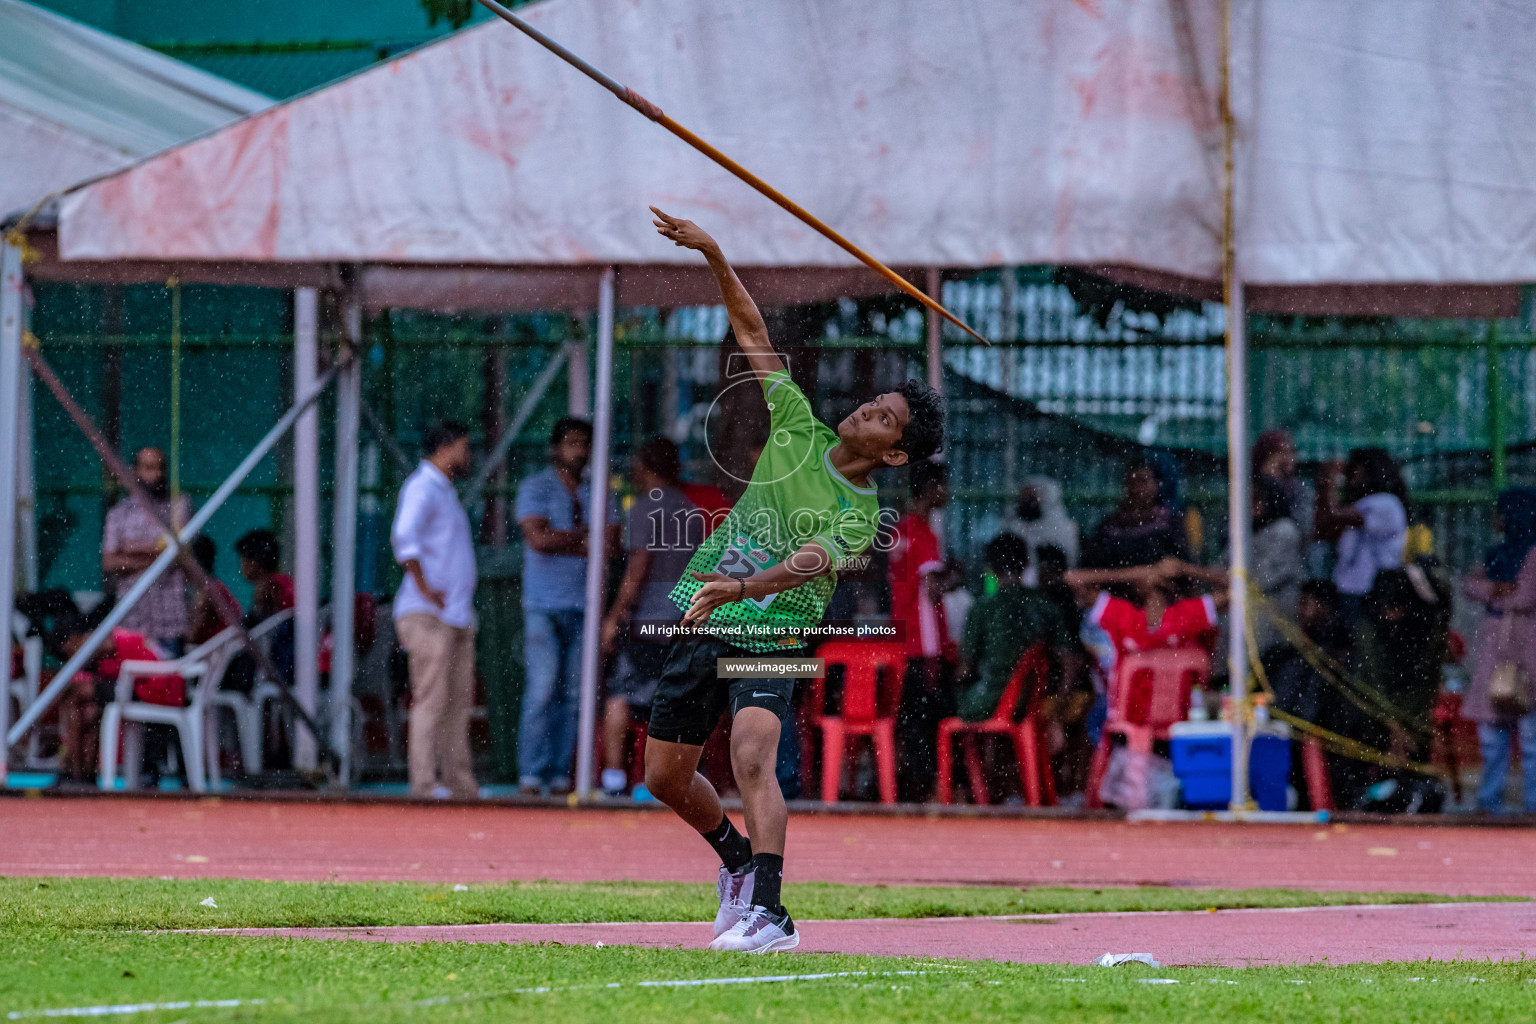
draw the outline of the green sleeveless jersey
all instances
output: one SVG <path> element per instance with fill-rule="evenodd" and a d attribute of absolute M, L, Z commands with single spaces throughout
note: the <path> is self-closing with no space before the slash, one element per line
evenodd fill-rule
<path fill-rule="evenodd" d="M 759 653 L 803 646 L 799 633 L 820 623 L 836 584 L 836 571 L 867 550 L 876 536 L 879 510 L 875 488 L 855 486 L 833 467 L 828 453 L 840 442 L 836 432 L 815 418 L 807 398 L 785 370 L 760 377 L 770 413 L 770 433 L 747 488 L 730 512 L 702 543 L 669 596 L 684 611 L 703 584 L 691 577 L 694 571 L 748 578 L 786 559 L 809 542 L 820 545 L 831 559 L 835 570 L 766 598 L 729 603 L 714 611 L 702 628 L 725 642 Z"/>

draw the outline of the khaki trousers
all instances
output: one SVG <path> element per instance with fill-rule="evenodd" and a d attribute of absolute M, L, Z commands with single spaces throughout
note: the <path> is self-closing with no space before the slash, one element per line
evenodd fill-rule
<path fill-rule="evenodd" d="M 435 787 L 447 787 L 455 799 L 475 799 L 479 791 L 472 772 L 468 735 L 474 696 L 474 629 L 449 626 L 430 613 L 412 613 L 396 621 L 397 636 L 408 655 L 412 692 L 408 742 L 410 791 L 413 796 L 431 796 Z"/>

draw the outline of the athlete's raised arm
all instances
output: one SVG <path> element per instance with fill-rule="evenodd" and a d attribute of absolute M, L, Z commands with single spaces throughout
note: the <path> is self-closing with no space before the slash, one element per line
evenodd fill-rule
<path fill-rule="evenodd" d="M 735 336 L 754 371 L 764 374 L 785 370 L 785 365 L 772 347 L 764 321 L 755 303 L 725 258 L 717 242 L 708 233 L 691 221 L 671 216 L 652 206 L 658 233 L 680 246 L 700 252 L 716 276 Z"/>

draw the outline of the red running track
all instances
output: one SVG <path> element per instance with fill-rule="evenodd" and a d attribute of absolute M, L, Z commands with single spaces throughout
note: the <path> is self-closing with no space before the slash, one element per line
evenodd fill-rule
<path fill-rule="evenodd" d="M 1503 903 L 1122 914 L 1030 915 L 994 918 L 801 922 L 801 952 L 912 956 L 1089 965 L 1105 952 L 1151 952 L 1164 966 L 1255 966 L 1284 964 L 1440 960 L 1511 960 L 1536 952 L 1536 914 L 1528 904 Z M 580 925 L 472 925 L 392 928 L 257 929 L 223 932 L 250 936 L 411 942 L 440 941 L 503 943 L 543 942 L 697 948 L 706 945 L 712 934 L 708 922 Z"/>
<path fill-rule="evenodd" d="M 712 881 L 717 863 L 706 845 L 666 810 L 563 810 L 486 806 L 271 801 L 40 797 L 0 799 L 0 874 L 147 876 L 482 882 L 508 879 Z M 806 814 L 792 816 L 787 854 L 790 880 L 901 884 L 1120 885 L 1146 884 L 1230 888 L 1269 886 L 1352 890 L 1536 896 L 1536 832 L 1515 828 L 1390 825 L 1315 826 L 1200 823 L 1129 823 L 1107 820 L 910 817 Z"/>

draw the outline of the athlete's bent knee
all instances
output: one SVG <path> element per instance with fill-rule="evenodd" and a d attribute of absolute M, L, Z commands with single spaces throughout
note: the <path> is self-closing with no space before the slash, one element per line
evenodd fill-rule
<path fill-rule="evenodd" d="M 670 805 L 686 799 L 691 788 L 694 769 L 692 765 L 679 758 L 659 755 L 653 752 L 654 746 L 648 746 L 644 769 L 645 788 L 664 803 Z"/>
<path fill-rule="evenodd" d="M 738 734 L 733 736 L 732 751 L 732 768 L 739 785 L 748 788 L 776 779 L 778 737 L 765 735 L 753 736 Z"/>

